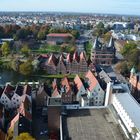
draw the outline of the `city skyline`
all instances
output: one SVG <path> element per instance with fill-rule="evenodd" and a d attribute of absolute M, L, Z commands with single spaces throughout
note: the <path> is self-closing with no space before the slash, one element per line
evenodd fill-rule
<path fill-rule="evenodd" d="M 22 1 L 14 0 L 11 2 L 8 0 L 7 0 L 0 2 L 1 7 L 0 10 L 1 11 L 46 11 L 53 12 L 57 11 L 64 12 L 70 12 L 95 13 L 99 13 L 116 14 L 135 15 L 140 15 L 140 7 L 139 9 L 140 2 L 139 0 L 135 0 L 135 2 L 130 0 L 120 0 L 116 1 L 110 0 L 104 0 L 100 1 L 96 0 L 83 0 L 81 3 L 81 0 L 75 0 L 77 1 L 71 0 L 72 1 L 64 0 L 42 0 L 41 2 L 38 0 L 24 0 Z"/>

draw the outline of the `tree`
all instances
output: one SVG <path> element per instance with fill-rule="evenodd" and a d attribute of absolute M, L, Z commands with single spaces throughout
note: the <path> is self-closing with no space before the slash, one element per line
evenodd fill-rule
<path fill-rule="evenodd" d="M 71 33 L 76 39 L 79 38 L 80 34 L 77 30 L 72 30 Z"/>
<path fill-rule="evenodd" d="M 21 64 L 20 64 L 19 68 L 19 72 L 24 75 L 30 75 L 33 71 L 33 69 L 32 62 L 28 60 L 28 61 Z"/>
<path fill-rule="evenodd" d="M 104 34 L 104 42 L 108 42 L 110 40 L 111 36 L 111 32 L 106 32 L 108 33 Z"/>
<path fill-rule="evenodd" d="M 16 140 L 36 140 L 28 133 L 21 133 L 20 135 L 16 137 Z"/>
<path fill-rule="evenodd" d="M 86 45 L 85 49 L 87 56 L 90 56 L 92 48 L 92 43 L 90 42 L 89 41 Z"/>
<path fill-rule="evenodd" d="M 30 50 L 28 46 L 29 45 L 24 45 L 21 49 L 21 53 L 25 55 L 26 56 L 28 56 L 30 52 Z"/>
<path fill-rule="evenodd" d="M 10 52 L 10 48 L 8 43 L 6 42 L 5 41 L 1 48 L 2 51 L 2 55 L 7 56 Z"/>
<path fill-rule="evenodd" d="M 104 28 L 104 24 L 101 22 L 100 22 L 97 24 L 97 28 Z"/>
<path fill-rule="evenodd" d="M 39 31 L 37 37 L 38 40 L 45 40 L 46 38 L 46 32 L 44 31 Z"/>
<path fill-rule="evenodd" d="M 137 46 L 134 42 L 128 42 L 130 43 L 126 43 L 121 51 L 122 55 L 127 56 L 128 56 L 132 53 L 130 52 L 138 47 Z"/>

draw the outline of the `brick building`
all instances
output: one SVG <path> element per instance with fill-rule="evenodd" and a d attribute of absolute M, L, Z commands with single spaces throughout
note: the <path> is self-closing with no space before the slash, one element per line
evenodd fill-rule
<path fill-rule="evenodd" d="M 63 54 L 57 57 L 54 55 L 53 54 L 49 56 L 43 64 L 40 61 L 41 65 L 39 66 L 43 67 L 43 69 L 47 71 L 48 74 L 65 74 L 69 73 L 73 74 L 84 73 L 88 71 L 89 69 L 92 70 L 93 68 L 92 62 L 86 59 L 86 56 L 84 52 L 81 52 L 80 55 L 76 52 L 72 55 L 71 54 L 67 54 L 65 57 Z"/>
<path fill-rule="evenodd" d="M 72 42 L 73 38 L 73 36 L 71 34 L 67 33 L 50 33 L 52 34 L 48 34 L 47 37 L 47 43 L 49 44 L 56 45 L 57 44 L 68 43 Z"/>
<path fill-rule="evenodd" d="M 113 38 L 111 38 L 109 44 L 104 44 L 100 42 L 98 38 L 96 38 L 93 46 L 91 54 L 91 58 L 92 62 L 96 65 L 97 64 L 107 66 L 112 65 L 113 62 L 114 64 L 115 56 L 115 51 L 114 42 Z"/>

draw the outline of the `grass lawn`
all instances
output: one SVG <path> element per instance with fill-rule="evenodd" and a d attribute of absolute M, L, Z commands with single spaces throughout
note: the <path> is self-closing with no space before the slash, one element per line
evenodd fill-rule
<path fill-rule="evenodd" d="M 55 78 L 60 79 L 65 77 L 66 76 L 71 79 L 74 79 L 76 75 L 77 74 L 57 74 L 55 75 L 33 75 L 35 76 L 39 76 L 43 78 Z M 82 79 L 83 75 L 83 74 L 79 74 L 79 75 Z"/>

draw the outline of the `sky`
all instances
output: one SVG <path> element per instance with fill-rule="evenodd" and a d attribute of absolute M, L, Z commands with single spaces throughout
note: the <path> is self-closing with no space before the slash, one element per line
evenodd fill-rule
<path fill-rule="evenodd" d="M 99 13 L 103 13 L 120 14 L 139 15 L 140 15 L 140 0 L 0 0 L 0 11 L 55 11 L 68 12 L 72 12 Z"/>

